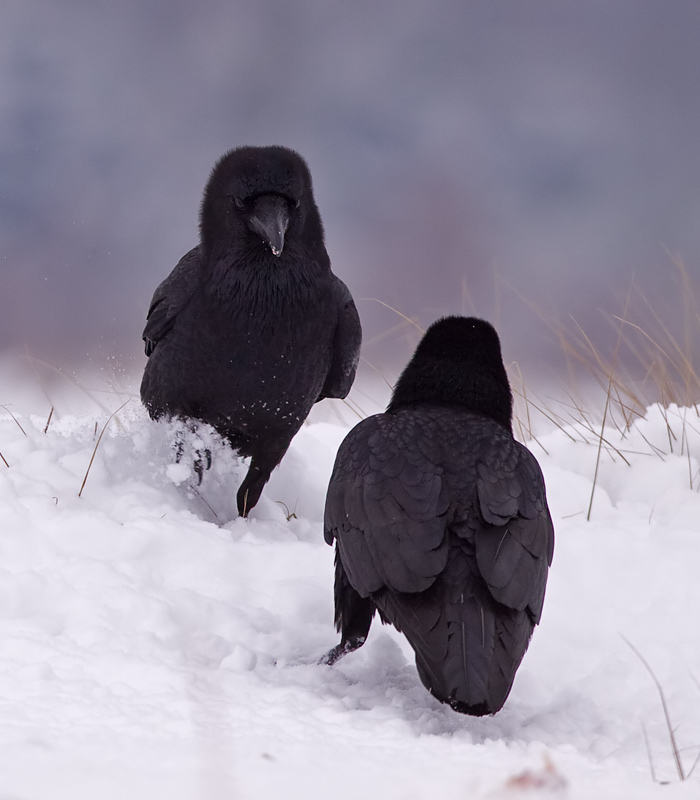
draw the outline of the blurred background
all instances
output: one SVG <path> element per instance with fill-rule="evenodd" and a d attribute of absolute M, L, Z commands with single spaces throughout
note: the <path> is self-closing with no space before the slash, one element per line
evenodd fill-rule
<path fill-rule="evenodd" d="M 333 266 L 355 294 L 365 330 L 365 357 L 381 374 L 394 378 L 420 334 L 391 307 L 423 327 L 444 313 L 476 313 L 499 326 L 507 362 L 517 361 L 524 373 L 545 376 L 567 364 L 561 330 L 585 331 L 599 353 L 609 356 L 616 346 L 615 316 L 636 313 L 635 324 L 662 320 L 679 342 L 688 332 L 688 289 L 700 267 L 700 8 L 697 0 L 585 0 L 352 0 L 119 0 L 4 0 L 0 14 L 0 265 L 0 351 L 28 354 L 66 370 L 109 370 L 138 378 L 145 362 L 140 335 L 151 294 L 184 252 L 197 243 L 199 202 L 212 164 L 225 150 L 243 144 L 283 144 L 297 149 L 310 164 Z"/>

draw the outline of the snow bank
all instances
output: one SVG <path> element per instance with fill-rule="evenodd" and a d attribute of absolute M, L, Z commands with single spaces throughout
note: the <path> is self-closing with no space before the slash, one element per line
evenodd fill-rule
<path fill-rule="evenodd" d="M 606 429 L 590 523 L 586 519 L 597 455 L 596 437 L 581 427 L 553 431 L 531 445 L 545 473 L 558 538 L 544 615 L 503 712 L 485 720 L 462 717 L 429 696 L 417 677 L 410 650 L 400 635 L 375 623 L 366 646 L 331 669 L 315 662 L 337 640 L 332 621 L 332 550 L 322 542 L 324 493 L 337 447 L 350 425 L 318 420 L 304 426 L 247 522 L 235 518 L 235 489 L 245 468 L 211 432 L 189 437 L 189 448 L 211 447 L 214 465 L 197 487 L 187 454 L 180 465 L 173 462 L 174 425 L 151 423 L 134 400 L 112 419 L 99 445 L 81 496 L 79 491 L 108 412 L 94 409 L 53 419 L 44 434 L 48 414 L 24 414 L 15 404 L 0 414 L 0 491 L 0 796 L 3 800 L 259 798 L 398 798 L 550 797 L 597 798 L 698 797 L 700 769 L 684 784 L 677 780 L 659 697 L 649 673 L 622 637 L 639 649 L 664 688 L 687 772 L 700 749 L 700 582 L 696 576 L 700 562 L 700 423 L 695 410 L 653 408 L 627 432 Z M 646 729 L 657 778 L 673 784 L 662 788 L 652 780 L 642 727 Z"/>

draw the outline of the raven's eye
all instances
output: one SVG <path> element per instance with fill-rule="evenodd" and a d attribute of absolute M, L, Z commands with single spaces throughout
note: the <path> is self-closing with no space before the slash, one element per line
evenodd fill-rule
<path fill-rule="evenodd" d="M 245 204 L 243 200 L 242 199 L 238 197 L 234 197 L 233 199 L 234 203 L 239 210 L 243 210 L 245 208 Z"/>

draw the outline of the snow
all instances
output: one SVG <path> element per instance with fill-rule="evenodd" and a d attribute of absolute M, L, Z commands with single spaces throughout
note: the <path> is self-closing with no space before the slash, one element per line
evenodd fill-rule
<path fill-rule="evenodd" d="M 366 645 L 332 668 L 315 663 L 337 640 L 332 621 L 333 554 L 322 538 L 323 497 L 337 447 L 353 421 L 340 404 L 325 401 L 299 433 L 248 521 L 235 518 L 235 488 L 246 468 L 210 431 L 190 435 L 183 461 L 174 464 L 175 424 L 152 424 L 134 398 L 108 423 L 79 496 L 98 437 L 110 415 L 126 398 L 106 395 L 98 402 L 63 402 L 44 433 L 50 405 L 5 380 L 0 419 L 0 496 L 0 799 L 5 800 L 121 799 L 217 800 L 225 798 L 485 798 L 696 798 L 700 789 L 700 768 L 682 783 L 677 775 L 658 691 L 633 646 L 651 666 L 665 694 L 685 770 L 689 772 L 700 748 L 700 581 L 696 578 L 700 559 L 700 421 L 695 409 L 652 407 L 627 430 L 606 427 L 590 521 L 586 519 L 598 454 L 597 437 L 581 423 L 550 430 L 529 443 L 545 473 L 557 540 L 543 616 L 504 710 L 491 718 L 463 717 L 430 697 L 417 677 L 410 649 L 398 633 L 375 622 Z M 189 464 L 202 446 L 211 448 L 214 462 L 199 487 Z M 657 781 L 652 779 L 644 728 Z"/>

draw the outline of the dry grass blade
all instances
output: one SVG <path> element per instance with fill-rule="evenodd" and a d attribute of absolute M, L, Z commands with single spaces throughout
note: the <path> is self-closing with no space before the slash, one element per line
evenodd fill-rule
<path fill-rule="evenodd" d="M 3 462 L 7 468 L 9 468 L 9 464 L 1 452 L 0 453 L 0 458 Z"/>
<path fill-rule="evenodd" d="M 365 357 L 361 356 L 360 359 L 361 362 L 366 364 L 380 376 L 390 390 L 393 391 L 393 386 L 386 378 L 382 371 L 369 361 Z"/>
<path fill-rule="evenodd" d="M 369 339 L 363 341 L 363 347 L 369 347 L 375 345 L 398 334 L 406 329 L 406 325 L 404 321 L 399 321 L 394 325 L 386 328 Z"/>
<path fill-rule="evenodd" d="M 692 359 L 692 339 L 688 331 L 690 313 L 686 311 L 684 323 L 686 343 L 686 351 L 681 347 L 650 302 L 639 290 L 638 294 L 650 315 L 660 331 L 660 338 L 665 340 L 665 345 L 639 325 L 629 320 L 613 316 L 617 321 L 638 333 L 647 344 L 643 354 L 633 349 L 628 339 L 626 342 L 639 361 L 652 365 L 650 370 L 660 391 L 666 394 L 667 398 L 679 404 L 691 403 L 692 393 L 700 390 L 700 377 L 693 368 Z M 687 297 L 683 299 L 687 304 Z"/>
<path fill-rule="evenodd" d="M 43 433 L 46 434 L 50 425 L 54 411 L 54 407 L 52 405 Z"/>
<path fill-rule="evenodd" d="M 513 390 L 515 394 L 523 398 L 527 409 L 530 405 L 536 410 L 540 412 L 544 417 L 552 422 L 556 426 L 560 428 L 570 438 L 575 441 L 566 430 L 564 430 L 554 417 L 549 415 L 541 408 L 534 403 L 527 395 L 523 383 L 521 392 L 516 389 Z M 522 435 L 523 427 L 519 417 L 516 415 L 516 420 L 521 430 L 521 437 L 523 441 L 534 441 L 542 450 L 546 455 L 550 454 L 539 440 L 530 427 L 528 429 L 528 437 Z M 530 426 L 529 410 L 527 411 L 528 423 Z"/>
<path fill-rule="evenodd" d="M 672 428 L 668 420 L 667 408 L 662 401 L 661 407 L 661 411 L 664 421 L 666 428 L 667 435 L 669 443 L 670 452 L 673 453 L 674 451 L 673 446 L 673 442 L 677 440 Z"/>
<path fill-rule="evenodd" d="M 613 444 L 609 439 L 604 436 L 595 429 L 583 410 L 580 410 L 580 419 L 572 418 L 577 425 L 591 433 L 598 441 L 600 447 L 601 443 L 614 462 L 614 453 L 628 466 L 632 465 L 623 453 L 626 452 L 641 455 L 643 452 L 626 450 L 624 452 Z M 587 445 L 590 442 L 578 431 Z"/>
<path fill-rule="evenodd" d="M 131 398 L 129 398 L 111 414 L 104 425 L 95 445 L 88 467 L 79 492 L 77 497 L 81 497 L 84 488 L 98 448 L 104 434 L 110 422 L 116 415 L 120 411 L 130 402 Z"/>
<path fill-rule="evenodd" d="M 463 277 L 461 283 L 461 294 L 460 307 L 462 315 L 467 315 L 476 316 L 477 314 L 475 303 L 471 293 L 469 289 L 466 277 Z M 495 287 L 497 289 L 496 284 Z"/>
<path fill-rule="evenodd" d="M 690 675 L 691 679 L 699 691 L 700 689 L 700 682 L 695 675 L 691 672 Z"/>
<path fill-rule="evenodd" d="M 675 351 L 680 361 L 680 366 L 670 358 L 668 359 L 677 371 L 680 376 L 686 378 L 686 389 L 688 389 L 691 382 L 696 384 L 696 388 L 700 383 L 698 377 L 693 368 L 691 359 L 683 350 L 672 335 L 669 330 L 645 295 L 640 292 L 639 293 L 658 325 L 670 344 L 673 351 Z M 656 342 L 651 342 L 657 346 Z"/>
<path fill-rule="evenodd" d="M 679 749 L 676 741 L 674 728 L 671 721 L 670 714 L 663 689 L 660 682 L 649 664 L 641 653 L 624 635 L 620 634 L 623 640 L 639 659 L 651 677 L 658 691 L 660 698 L 668 731 L 675 763 L 680 780 L 684 781 L 686 777 L 680 757 Z"/>
<path fill-rule="evenodd" d="M 642 430 L 638 430 L 637 432 L 646 443 L 652 453 L 658 457 L 663 461 L 667 460 L 666 459 L 667 453 L 657 446 L 644 434 Z"/>
<path fill-rule="evenodd" d="M 693 763 L 693 764 L 687 774 L 687 778 L 691 777 L 695 769 L 700 761 L 700 751 L 699 751 Z"/>
<path fill-rule="evenodd" d="M 292 519 L 298 519 L 296 512 L 296 503 L 294 510 L 290 511 L 289 507 L 282 501 L 276 501 L 276 503 L 281 505 L 284 508 L 286 520 L 288 522 Z"/>
<path fill-rule="evenodd" d="M 613 371 L 611 370 L 606 398 L 601 426 L 597 452 L 596 461 L 589 505 L 587 513 L 586 520 L 590 522 L 594 497 L 596 488 L 604 437 L 604 431 L 609 409 L 613 377 Z"/>
<path fill-rule="evenodd" d="M 529 401 L 528 400 L 525 383 L 520 367 L 517 361 L 513 361 L 511 365 L 517 372 L 520 380 L 520 384 L 522 388 L 522 396 L 525 403 L 525 407 L 527 420 L 527 429 L 530 438 L 533 438 L 532 425 L 530 417 Z M 520 425 L 520 420 L 518 420 L 518 421 Z"/>
<path fill-rule="evenodd" d="M 609 399 L 610 395 L 608 393 L 604 409 L 603 418 L 601 424 L 601 431 L 599 439 L 593 481 L 588 509 L 587 511 L 586 520 L 590 522 L 593 503 L 597 481 L 603 444 L 603 436 L 609 405 Z"/>
<path fill-rule="evenodd" d="M 358 405 L 356 409 L 353 404 L 354 403 L 345 398 L 341 400 L 347 408 L 353 413 L 361 420 L 362 420 L 367 416 Z"/>
<path fill-rule="evenodd" d="M 590 520 L 597 481 L 603 444 L 605 426 L 610 406 L 610 400 L 614 389 L 613 379 L 619 351 L 621 339 L 621 332 L 618 337 L 613 356 L 613 362 L 610 368 L 605 403 L 598 447 L 592 488 L 586 520 Z M 602 363 L 595 348 L 578 324 L 577 325 L 601 367 Z M 625 316 L 627 311 L 627 306 L 629 302 L 629 293 L 628 295 L 625 307 Z M 618 393 L 618 401 L 620 400 Z"/>
<path fill-rule="evenodd" d="M 0 407 L 6 410 L 20 430 L 26 437 L 27 434 L 23 427 L 9 408 L 8 406 L 4 405 L 0 405 Z"/>
<path fill-rule="evenodd" d="M 358 300 L 366 301 L 375 302 L 392 311 L 400 317 L 412 325 L 419 330 L 422 334 L 425 333 L 425 330 L 413 320 L 395 308 L 381 300 L 377 298 L 358 298 Z"/>
<path fill-rule="evenodd" d="M 693 489 L 693 468 L 690 449 L 690 445 L 688 439 L 685 413 L 683 417 L 683 422 L 681 446 L 681 453 L 685 452 L 687 460 L 688 468 L 689 486 L 692 491 Z"/>
<path fill-rule="evenodd" d="M 643 735 L 644 740 L 647 753 L 651 776 L 654 783 L 660 783 L 656 775 L 651 748 L 646 728 L 643 722 L 641 724 Z"/>
<path fill-rule="evenodd" d="M 543 417 L 549 421 L 573 442 L 577 442 L 575 438 L 564 426 L 564 424 L 556 419 L 554 413 L 544 407 L 537 404 L 530 398 L 525 396 L 525 394 L 514 388 L 514 393 L 522 397 L 534 409 L 540 413 Z"/>
<path fill-rule="evenodd" d="M 193 492 L 204 504 L 209 510 L 212 514 L 217 522 L 221 521 L 213 508 L 200 492 L 196 486 L 190 486 Z M 246 497 L 247 500 L 247 494 Z"/>

